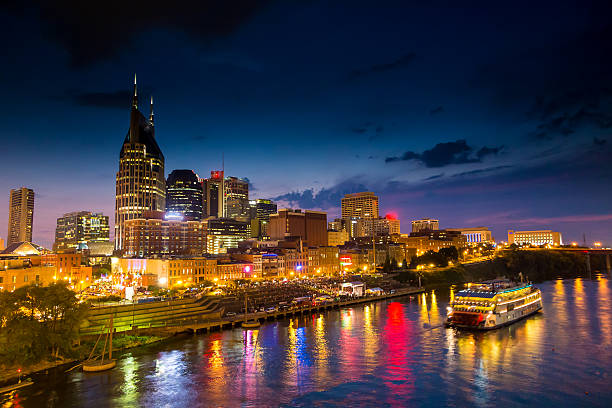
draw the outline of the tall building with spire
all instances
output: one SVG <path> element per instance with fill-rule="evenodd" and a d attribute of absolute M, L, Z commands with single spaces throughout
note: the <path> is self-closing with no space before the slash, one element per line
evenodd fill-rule
<path fill-rule="evenodd" d="M 116 176 L 115 236 L 115 249 L 119 251 L 123 249 L 122 235 L 125 221 L 137 218 L 147 218 L 147 213 L 158 212 L 163 212 L 165 208 L 166 186 L 164 168 L 164 157 L 155 139 L 154 130 L 153 97 L 151 97 L 150 113 L 148 121 L 138 108 L 138 100 L 136 75 L 134 81 L 134 91 L 131 109 L 129 129 L 122 146 L 119 159 L 119 170 Z"/>

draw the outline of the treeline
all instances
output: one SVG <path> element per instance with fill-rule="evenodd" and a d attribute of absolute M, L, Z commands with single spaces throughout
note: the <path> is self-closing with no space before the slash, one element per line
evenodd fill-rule
<path fill-rule="evenodd" d="M 425 285 L 449 284 L 463 283 L 504 277 L 518 280 L 521 273 L 525 279 L 537 282 L 561 278 L 587 277 L 587 272 L 585 255 L 580 253 L 571 253 L 549 250 L 508 250 L 492 260 L 480 263 L 465 265 L 461 264 L 441 269 L 419 271 L 414 269 L 404 270 L 399 273 L 397 279 L 402 282 L 416 283 L 421 277 L 421 283 Z M 600 260 L 595 260 L 595 265 L 599 264 Z"/>
<path fill-rule="evenodd" d="M 72 357 L 78 354 L 75 344 L 79 338 L 79 327 L 87 312 L 87 304 L 79 303 L 73 291 L 69 289 L 64 282 L 52 284 L 46 287 L 30 285 L 19 288 L 12 292 L 4 291 L 0 293 L 0 364 L 6 365 L 17 364 L 31 364 L 44 360 L 56 360 L 62 358 Z"/>

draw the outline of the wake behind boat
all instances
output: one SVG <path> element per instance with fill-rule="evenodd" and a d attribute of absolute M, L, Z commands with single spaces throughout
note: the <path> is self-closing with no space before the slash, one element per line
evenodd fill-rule
<path fill-rule="evenodd" d="M 466 289 L 460 291 L 454 296 L 448 309 L 447 326 L 480 330 L 490 330 L 511 324 L 521 319 L 536 313 L 542 309 L 541 291 L 529 283 L 518 283 L 505 279 L 499 279 L 477 283 L 470 283 Z"/>

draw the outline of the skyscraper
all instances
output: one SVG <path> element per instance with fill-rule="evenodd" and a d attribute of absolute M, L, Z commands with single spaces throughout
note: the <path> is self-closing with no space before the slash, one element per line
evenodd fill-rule
<path fill-rule="evenodd" d="M 226 177 L 224 183 L 225 190 L 224 199 L 225 217 L 242 221 L 249 221 L 249 189 L 248 180 L 242 179 L 235 177 Z"/>
<path fill-rule="evenodd" d="M 33 217 L 34 211 L 34 191 L 25 187 L 19 189 L 13 189 L 10 191 L 9 210 L 9 215 L 7 245 L 8 246 L 14 243 L 23 241 L 32 242 Z"/>
<path fill-rule="evenodd" d="M 224 213 L 224 171 L 211 171 L 211 175 L 210 178 L 204 180 L 203 187 L 204 185 L 204 200 L 205 216 L 212 217 L 222 218 Z"/>
<path fill-rule="evenodd" d="M 123 249 L 122 232 L 126 220 L 142 218 L 145 212 L 161 212 L 165 210 L 165 201 L 166 187 L 164 169 L 164 157 L 154 137 L 153 99 L 151 97 L 151 112 L 148 120 L 138 109 L 137 85 L 135 76 L 134 83 L 134 92 L 131 110 L 129 130 L 125 138 L 120 152 L 119 169 L 116 176 L 115 238 L 115 247 L 118 251 Z"/>
<path fill-rule="evenodd" d="M 252 237 L 262 239 L 269 237 L 268 232 L 268 228 L 270 217 L 270 215 L 277 213 L 277 206 L 273 201 L 265 199 L 258 199 L 249 201 L 250 209 L 251 229 Z"/>
<path fill-rule="evenodd" d="M 342 218 L 349 218 L 353 217 L 360 218 L 379 218 L 379 204 L 378 197 L 372 192 L 358 192 L 360 193 L 346 194 L 341 200 L 341 212 Z"/>
<path fill-rule="evenodd" d="M 89 242 L 109 242 L 109 217 L 99 213 L 94 213 L 86 211 L 68 213 L 57 219 L 57 224 L 53 249 L 55 251 L 61 251 L 69 249 L 79 249 L 85 246 Z"/>
<path fill-rule="evenodd" d="M 193 220 L 198 221 L 202 219 L 202 214 L 203 196 L 202 185 L 199 181 L 198 176 L 191 170 L 174 170 L 168 177 L 166 185 L 166 219 L 173 219 Z"/>

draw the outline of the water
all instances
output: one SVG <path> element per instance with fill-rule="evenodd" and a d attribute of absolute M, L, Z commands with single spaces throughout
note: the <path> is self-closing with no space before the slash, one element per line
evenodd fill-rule
<path fill-rule="evenodd" d="M 612 406 L 612 293 L 610 281 L 602 276 L 592 281 L 582 279 L 548 282 L 538 285 L 543 291 L 544 312 L 503 329 L 482 333 L 461 332 L 442 327 L 450 294 L 448 289 L 431 291 L 412 300 L 408 297 L 263 324 L 259 331 L 234 330 L 190 337 L 133 351 L 121 356 L 115 369 L 107 373 L 87 374 L 77 371 L 38 378 L 37 383 L 4 403 L 27 407 L 92 407 L 156 406 L 169 407 L 223 406 L 261 407 L 266 406 L 330 407 L 363 406 L 387 407 L 420 406 Z"/>

